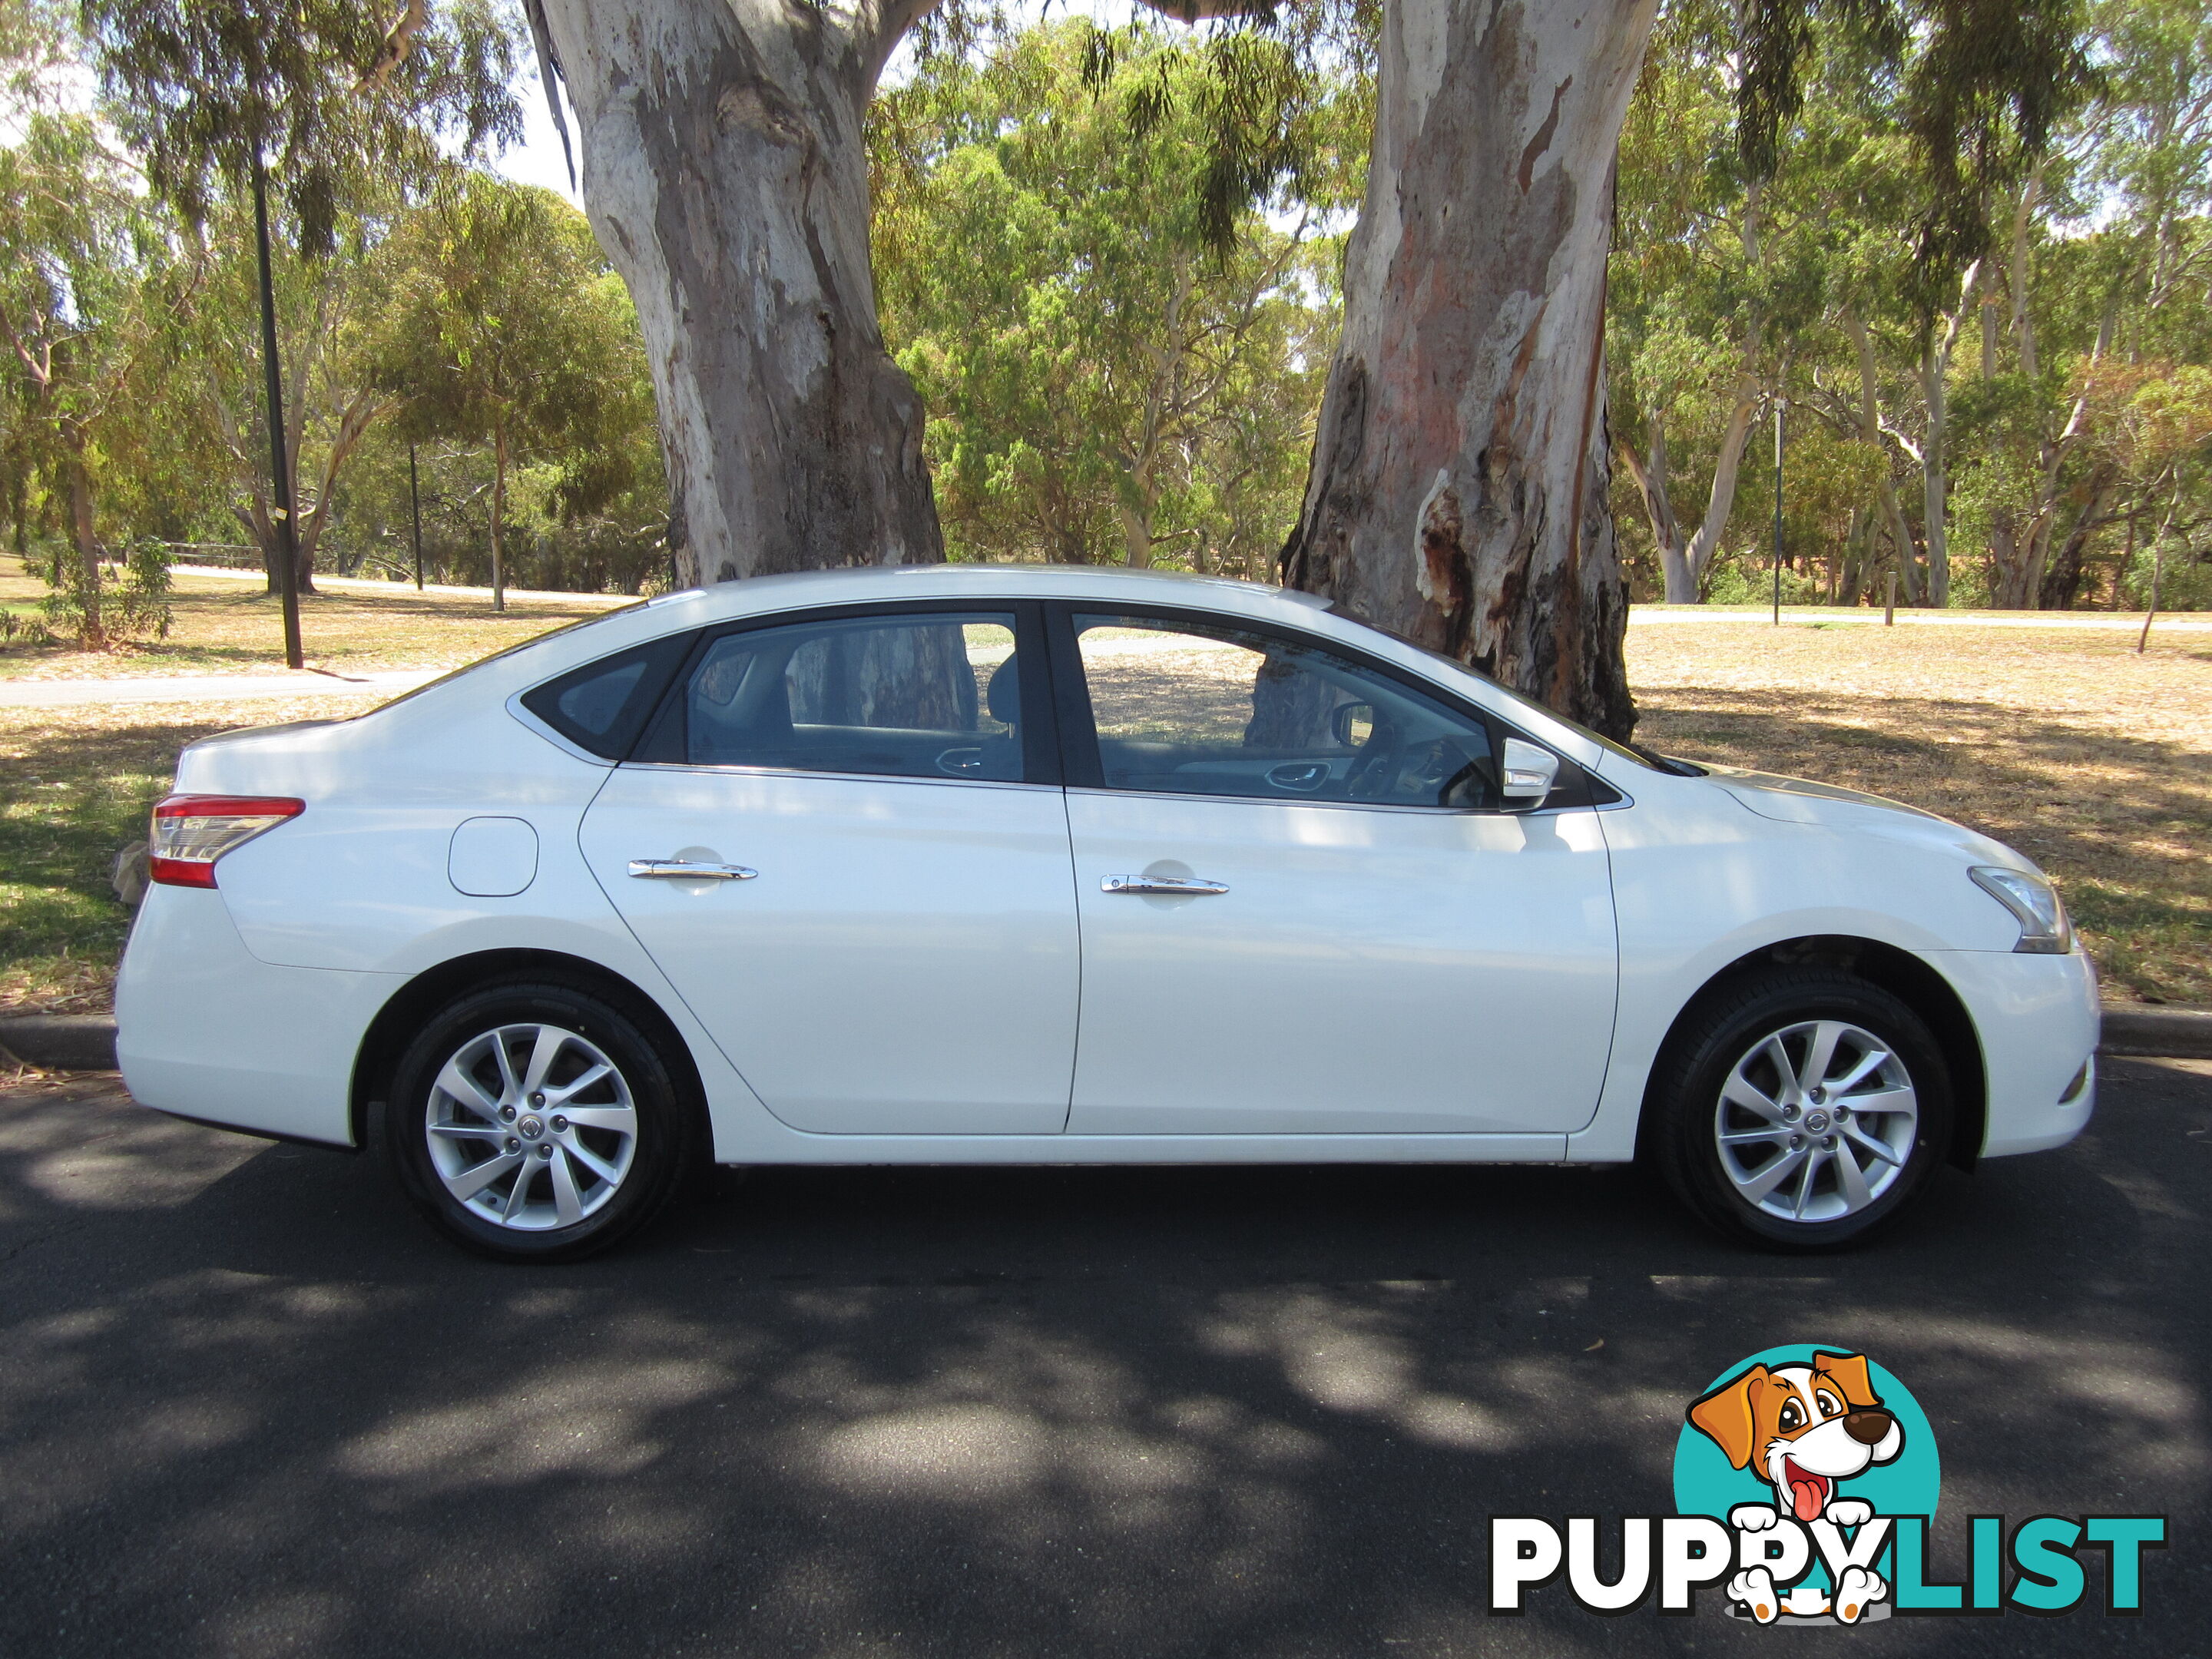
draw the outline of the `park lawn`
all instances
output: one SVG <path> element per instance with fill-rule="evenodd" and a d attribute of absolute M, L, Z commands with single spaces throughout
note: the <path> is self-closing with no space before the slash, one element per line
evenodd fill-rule
<path fill-rule="evenodd" d="M 118 850 L 146 838 L 149 808 L 168 788 L 179 748 L 195 739 L 237 726 L 360 714 L 382 700 L 381 693 L 283 699 L 54 708 L 0 708 L 0 1009 L 98 1012 L 111 1006 L 114 969 L 131 919 L 110 887 L 111 864 Z"/>
<path fill-rule="evenodd" d="M 610 595 L 510 595 L 506 612 L 493 613 L 487 597 L 416 592 L 409 586 L 393 582 L 388 592 L 348 587 L 301 596 L 301 635 L 307 665 L 340 673 L 458 665 L 538 635 L 549 628 L 629 602 Z M 86 653 L 64 643 L 34 648 L 17 643 L 0 651 L 0 679 L 283 672 L 281 610 L 259 581 L 215 576 L 179 568 L 173 573 L 173 625 L 167 639 L 121 645 L 112 653 Z M 12 556 L 0 556 L 0 605 L 27 623 L 36 618 L 46 586 Z"/>
<path fill-rule="evenodd" d="M 2057 878 L 2102 969 L 2108 996 L 2212 1004 L 2212 633 L 2170 632 L 2138 659 L 2123 632 L 1961 627 L 1808 626 L 1786 616 L 1780 630 L 1736 623 L 1667 622 L 1630 629 L 1629 665 L 1644 719 L 1638 736 L 1670 753 L 1821 779 L 1905 800 L 1995 834 L 2033 856 Z M 343 694 L 282 700 L 50 709 L 0 708 L 0 1008 L 104 1009 L 129 917 L 106 886 L 112 854 L 143 836 L 145 809 L 166 787 L 182 744 L 228 727 L 363 712 L 375 698 Z M 441 628 L 436 648 L 389 642 L 376 665 L 442 665 L 483 619 L 438 611 L 416 625 Z M 361 605 L 365 630 L 392 625 L 374 605 Z"/>
<path fill-rule="evenodd" d="M 2148 653 L 2136 655 L 2131 630 L 1921 625 L 1896 627 L 1792 623 L 1786 611 L 1781 629 L 1737 623 L 1649 622 L 1629 629 L 1629 671 L 1643 715 L 1639 740 L 1686 757 L 1806 776 L 1899 799 L 1990 833 L 2029 855 L 2056 878 L 2102 975 L 2108 998 L 2212 1004 L 2212 632 L 2154 629 Z"/>

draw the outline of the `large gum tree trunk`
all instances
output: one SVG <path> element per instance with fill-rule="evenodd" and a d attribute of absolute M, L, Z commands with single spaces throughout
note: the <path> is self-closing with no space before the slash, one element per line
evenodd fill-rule
<path fill-rule="evenodd" d="M 1283 552 L 1285 580 L 1474 665 L 1602 732 L 1625 738 L 1636 720 L 1622 659 L 1627 605 L 1610 517 L 1602 328 L 1617 140 L 1656 9 L 1653 0 L 1402 0 L 1384 10 L 1368 195 L 1347 255 L 1345 334 L 1329 376 L 1302 515 Z"/>
<path fill-rule="evenodd" d="M 884 349 L 869 262 L 869 199 L 861 120 L 886 53 L 929 0 L 847 6 L 786 0 L 543 0 L 542 15 L 579 120 L 582 193 L 599 240 L 627 282 L 638 310 L 655 384 L 672 500 L 671 540 L 684 579 L 710 581 L 796 569 L 936 562 L 943 556 L 915 389 Z"/>

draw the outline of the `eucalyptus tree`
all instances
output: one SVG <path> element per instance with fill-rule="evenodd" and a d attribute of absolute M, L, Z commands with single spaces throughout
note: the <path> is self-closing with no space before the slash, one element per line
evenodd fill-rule
<path fill-rule="evenodd" d="M 425 0 L 412 0 L 389 27 L 345 0 L 82 0 L 82 15 L 118 131 L 143 154 L 153 192 L 198 222 L 225 187 L 252 200 L 259 277 L 264 416 L 278 554 L 270 574 L 284 603 L 287 662 L 301 665 L 295 598 L 299 567 L 273 287 L 268 199 L 270 173 L 298 230 L 299 252 L 317 258 L 332 249 L 341 217 L 359 191 L 419 182 L 436 170 L 447 144 L 467 155 L 520 131 L 509 91 L 514 43 L 494 0 L 450 0 L 434 20 Z"/>
<path fill-rule="evenodd" d="M 505 609 L 505 544 L 509 473 L 519 459 L 578 459 L 569 490 L 574 499 L 615 493 L 621 483 L 590 464 L 592 443 L 619 426 L 637 374 L 638 341 L 633 313 L 579 213 L 549 191 L 456 171 L 398 222 L 383 254 L 390 282 L 368 350 L 380 389 L 402 401 L 394 418 L 401 436 L 483 443 L 492 452 L 494 472 L 489 523 L 495 610 Z"/>
<path fill-rule="evenodd" d="M 932 412 L 925 441 L 948 546 L 959 556 L 1024 556 L 1267 574 L 1297 506 L 1298 472 L 1335 316 L 1329 294 L 1338 244 L 1314 229 L 1357 179 L 1356 88 L 1340 82 L 1311 102 L 1311 166 L 1278 209 L 1278 225 L 1248 210 L 1225 249 L 1209 244 L 1198 153 L 1206 64 L 1188 40 L 1140 23 L 1102 38 L 1079 18 L 996 41 L 981 58 L 936 57 L 872 108 L 875 264 L 887 337 Z"/>
<path fill-rule="evenodd" d="M 2177 376 L 2186 366 L 2212 362 L 2212 8 L 2203 0 L 2099 0 L 2093 11 L 2103 75 L 2075 161 L 2082 181 L 2078 194 L 2099 202 L 2106 222 L 2092 236 L 2030 246 L 2025 233 L 2014 237 L 2013 324 L 2021 373 L 2032 379 L 2063 374 L 2063 413 L 2043 415 L 2040 458 L 2060 463 L 2043 469 L 2032 529 L 2043 532 L 2024 548 L 2020 575 L 2045 607 L 2070 608 L 2083 594 L 2091 540 L 2118 520 L 2128 525 L 2131 540 L 2160 509 L 2134 462 L 2133 421 L 2118 414 L 2142 375 Z M 2030 282 L 2044 278 L 2043 326 L 2069 327 L 2075 341 L 2093 336 L 2094 373 L 2052 363 L 2038 348 L 2038 308 L 2028 302 Z M 2071 516 L 2062 538 L 2056 523 L 2064 512 Z"/>
<path fill-rule="evenodd" d="M 297 592 L 313 592 L 316 556 L 330 526 L 341 479 L 374 422 L 392 406 L 392 395 L 374 384 L 362 342 L 386 295 L 379 246 L 398 210 L 343 212 L 332 228 L 330 248 L 319 258 L 307 258 L 274 236 L 268 272 L 284 415 L 281 470 L 273 471 L 263 394 L 240 369 L 254 362 L 261 349 L 259 281 L 252 202 L 226 190 L 209 202 L 202 224 L 184 226 L 179 239 L 197 278 L 182 319 L 183 349 L 171 377 L 181 397 L 177 414 L 197 423 L 228 483 L 228 513 L 261 551 L 264 566 L 274 574 L 284 555 L 287 503 Z M 280 204 L 276 226 L 289 224 Z"/>
<path fill-rule="evenodd" d="M 1781 264 L 1775 244 L 1794 229 L 1790 204 L 1776 224 L 1776 182 L 1747 177 L 1736 149 L 1732 74 L 1738 41 L 1734 6 L 1686 0 L 1663 8 L 1623 133 L 1608 298 L 1608 343 L 1618 453 L 1644 507 L 1668 604 L 1698 603 L 1735 506 L 1741 464 L 1755 418 L 1778 386 L 1780 354 L 1773 347 L 1804 319 L 1772 314 Z M 1690 521 L 1676 507 L 1677 495 L 1704 479 L 1703 509 Z"/>
<path fill-rule="evenodd" d="M 108 644 L 96 495 L 103 455 L 101 444 L 162 326 L 159 289 L 150 273 L 164 252 L 129 166 L 109 149 L 91 118 L 41 112 L 30 115 L 20 143 L 0 149 L 0 342 L 4 342 L 8 390 L 24 416 L 25 458 L 35 459 L 64 504 L 74 568 L 55 573 L 54 587 L 70 600 L 83 645 L 97 650 Z"/>

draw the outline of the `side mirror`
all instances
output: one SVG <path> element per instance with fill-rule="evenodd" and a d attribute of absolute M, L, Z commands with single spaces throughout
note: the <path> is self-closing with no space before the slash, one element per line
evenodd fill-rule
<path fill-rule="evenodd" d="M 1363 702 L 1351 702 L 1339 705 L 1330 713 L 1329 727 L 1332 737 L 1340 746 L 1356 749 L 1364 746 L 1372 736 L 1375 729 L 1375 711 L 1371 705 Z"/>
<path fill-rule="evenodd" d="M 1501 796 L 1506 811 L 1529 811 L 1540 807 L 1551 792 L 1560 768 L 1559 757 L 1542 747 L 1519 738 L 1507 738 L 1503 744 Z"/>

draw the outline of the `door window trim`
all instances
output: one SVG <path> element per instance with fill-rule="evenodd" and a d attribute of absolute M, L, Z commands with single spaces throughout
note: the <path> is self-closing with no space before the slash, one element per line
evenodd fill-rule
<path fill-rule="evenodd" d="M 971 599 L 907 600 L 819 606 L 744 617 L 701 629 L 620 764 L 635 768 L 724 775 L 950 785 L 988 788 L 1060 787 L 1064 781 L 1056 702 L 1050 683 L 1049 663 L 1039 600 L 975 597 Z M 1024 672 L 1018 675 L 1022 776 L 1018 779 L 972 779 L 899 773 L 859 772 L 647 758 L 643 752 L 710 649 L 721 639 L 750 632 L 850 620 L 992 614 L 1012 616 L 1016 659 L 1028 653 L 1029 663 L 1043 665 L 1044 672 Z"/>
<path fill-rule="evenodd" d="M 1407 671 L 1335 641 L 1263 621 L 1153 603 L 1126 605 L 1112 600 L 1055 599 L 1043 601 L 1045 641 L 1062 746 L 1061 768 L 1066 788 L 1084 792 L 1178 800 L 1216 800 L 1326 808 L 1459 815 L 1525 817 L 1622 805 L 1626 798 L 1571 757 L 1505 721 L 1494 712 Z M 1091 700 L 1073 618 L 1078 614 L 1109 614 L 1167 627 L 1245 633 L 1338 657 L 1357 669 L 1376 674 L 1462 717 L 1483 723 L 1497 753 L 1507 736 L 1528 742 L 1554 755 L 1560 763 L 1559 780 L 1542 806 L 1527 811 L 1511 811 L 1502 806 L 1460 807 L 1399 802 L 1382 802 L 1124 788 L 1105 782 Z"/>

